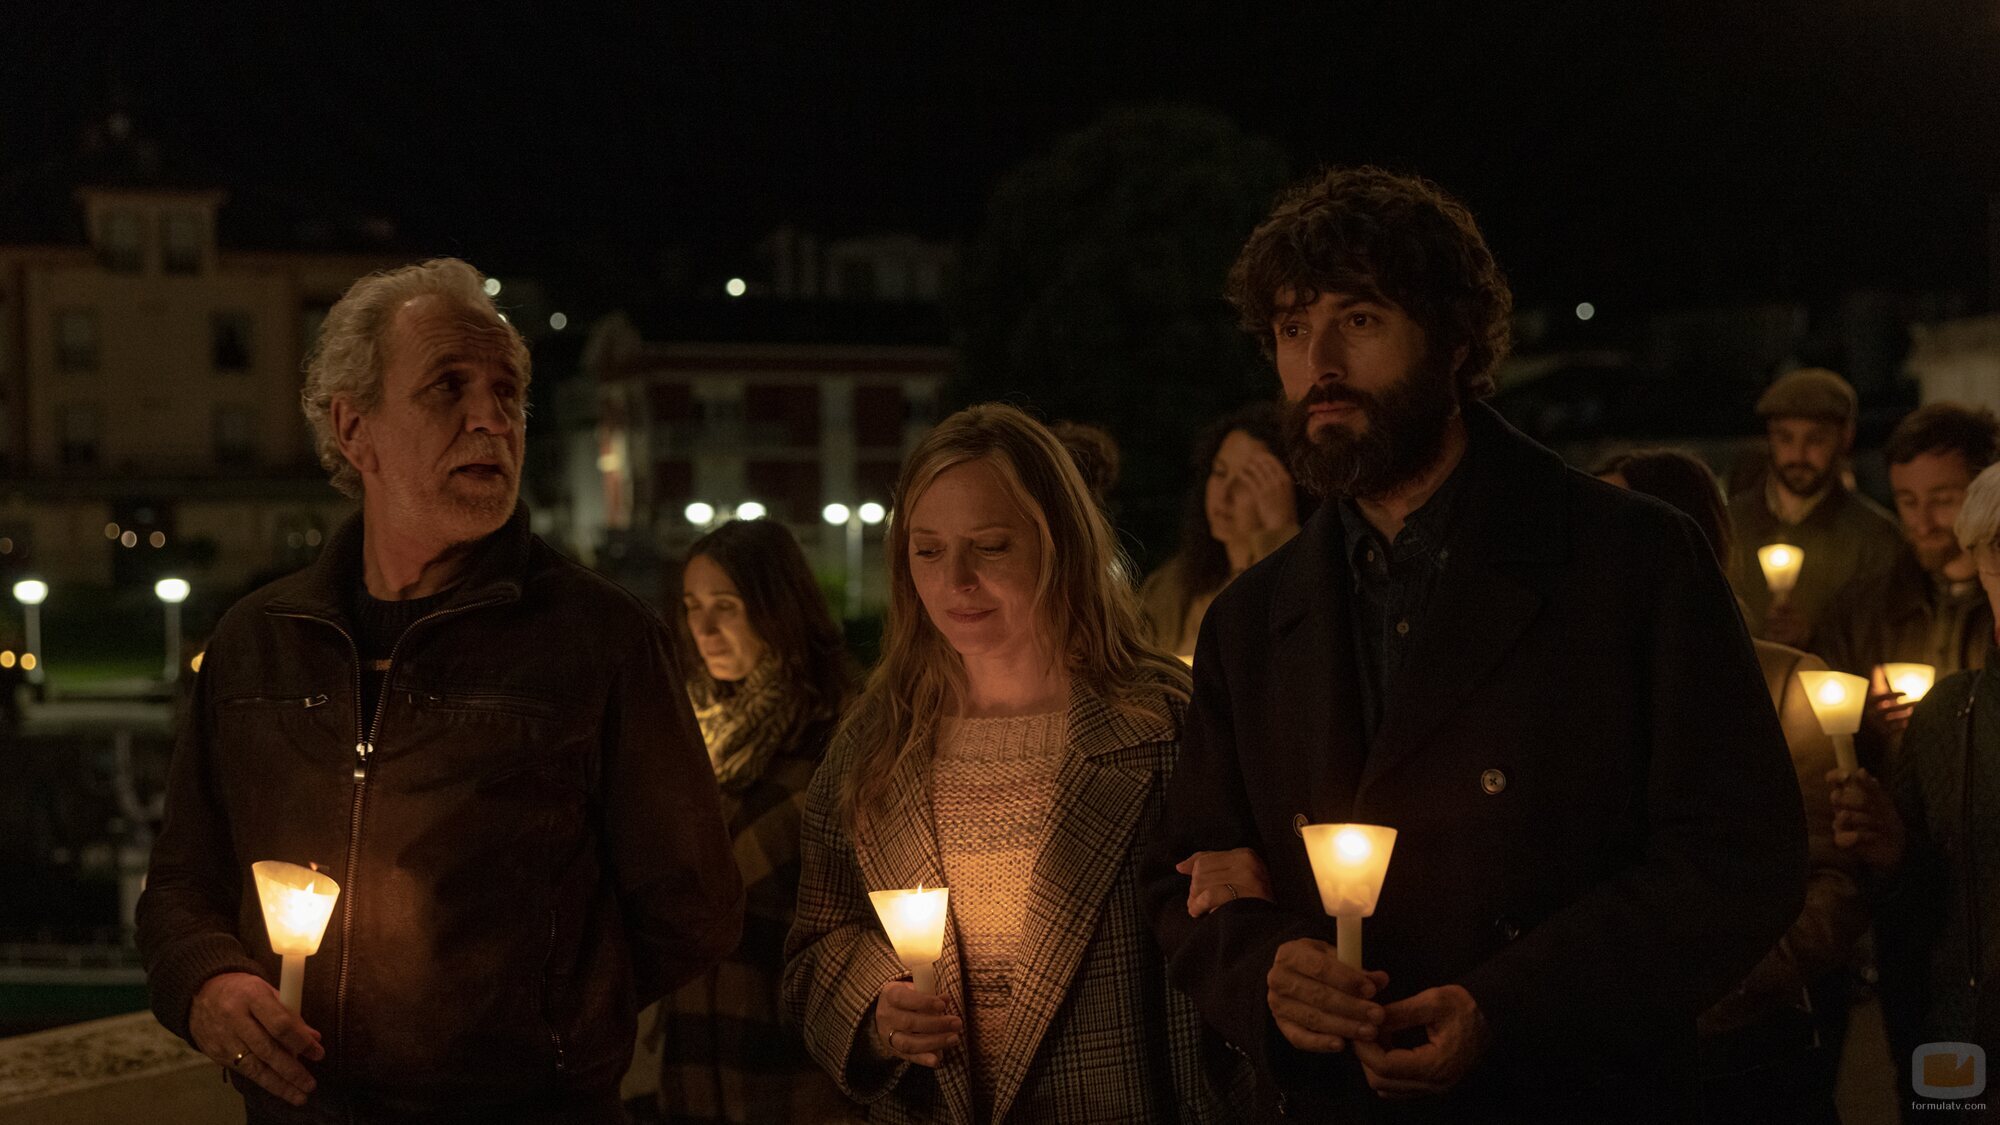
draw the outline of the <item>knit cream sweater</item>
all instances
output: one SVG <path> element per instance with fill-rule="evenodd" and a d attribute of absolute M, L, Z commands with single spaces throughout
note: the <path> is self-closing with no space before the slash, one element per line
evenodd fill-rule
<path fill-rule="evenodd" d="M 939 846 L 962 951 L 969 1010 L 966 1014 L 977 1101 L 990 1111 L 994 1076 L 1006 1060 L 998 1057 L 1004 1037 L 1031 875 L 1048 833 L 1047 813 L 1054 801 L 1057 774 L 1067 748 L 1067 712 L 947 721 L 941 728 L 933 769 L 932 800 Z"/>

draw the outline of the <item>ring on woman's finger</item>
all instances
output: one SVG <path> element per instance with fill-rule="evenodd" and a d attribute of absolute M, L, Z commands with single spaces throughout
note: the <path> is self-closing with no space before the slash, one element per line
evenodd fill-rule
<path fill-rule="evenodd" d="M 892 1052 L 898 1052 L 901 1050 L 896 1046 L 895 1037 L 899 1032 L 900 1029 L 890 1031 L 887 1042 Z"/>
<path fill-rule="evenodd" d="M 1230 894 L 1230 901 L 1234 901 L 1240 897 L 1238 892 L 1233 883 L 1225 883 L 1225 888 L 1229 890 Z"/>
<path fill-rule="evenodd" d="M 238 1051 L 232 1058 L 230 1064 L 232 1068 L 240 1069 L 248 1056 L 249 1052 L 245 1051 Z"/>

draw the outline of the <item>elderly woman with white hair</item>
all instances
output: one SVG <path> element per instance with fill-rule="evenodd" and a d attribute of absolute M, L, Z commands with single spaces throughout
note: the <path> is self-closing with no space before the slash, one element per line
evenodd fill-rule
<path fill-rule="evenodd" d="M 2000 671 L 1990 668 L 1960 672 L 1939 682 L 1914 710 L 1886 787 L 1866 772 L 1831 771 L 1837 845 L 1852 849 L 1877 876 L 1878 931 L 1892 1046 L 1899 1065 L 1906 1065 L 1919 1044 L 1953 1041 L 2000 1048 L 2000 983 L 1991 979 L 2000 969 Z M 1957 538 L 1976 563 L 1988 603 L 2000 610 L 2000 464 L 1983 470 L 1969 488 L 1956 523 Z M 1942 1097 L 1960 1075 L 1955 1060 L 1907 1075 Z"/>

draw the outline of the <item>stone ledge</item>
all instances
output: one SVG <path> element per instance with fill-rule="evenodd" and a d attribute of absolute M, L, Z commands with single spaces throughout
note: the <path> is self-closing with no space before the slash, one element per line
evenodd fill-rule
<path fill-rule="evenodd" d="M 201 1125 L 233 1125 L 244 1120 L 241 1100 L 221 1078 L 219 1068 L 160 1026 L 148 1011 L 76 1024 L 0 1041 L 0 1125 L 67 1125 L 91 1122 L 155 1120 Z"/>

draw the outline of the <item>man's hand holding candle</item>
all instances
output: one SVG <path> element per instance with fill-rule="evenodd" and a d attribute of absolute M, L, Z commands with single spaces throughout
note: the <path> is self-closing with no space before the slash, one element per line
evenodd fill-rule
<path fill-rule="evenodd" d="M 1864 768 L 1851 773 L 1836 769 L 1827 772 L 1826 779 L 1831 789 L 1831 804 L 1834 810 L 1833 825 L 1835 846 L 1852 851 L 1868 867 L 1878 872 L 1887 872 L 1901 865 L 1906 848 L 1906 835 L 1903 822 L 1886 788 Z"/>
<path fill-rule="evenodd" d="M 205 1055 L 298 1107 L 317 1084 L 298 1059 L 302 1057 L 316 1061 L 325 1058 L 320 1034 L 282 1004 L 276 990 L 264 979 L 248 972 L 221 973 L 205 982 L 195 996 L 190 1013 L 190 1035 Z"/>
<path fill-rule="evenodd" d="M 1292 1046 L 1305 1051 L 1328 1053 L 1344 1050 L 1348 1040 L 1368 1040 L 1378 1036 L 1386 1014 L 1383 1007 L 1371 1001 L 1389 983 L 1386 972 L 1361 972 L 1342 963 L 1334 945 L 1304 937 L 1279 945 L 1267 978 L 1267 1002 L 1279 1031 Z"/>
<path fill-rule="evenodd" d="M 879 992 L 871 1026 L 871 1043 L 877 1055 L 934 1068 L 939 1065 L 943 1050 L 960 1044 L 963 1027 L 962 1018 L 951 1014 L 943 997 L 920 993 L 910 982 L 898 979 L 887 982 Z"/>

